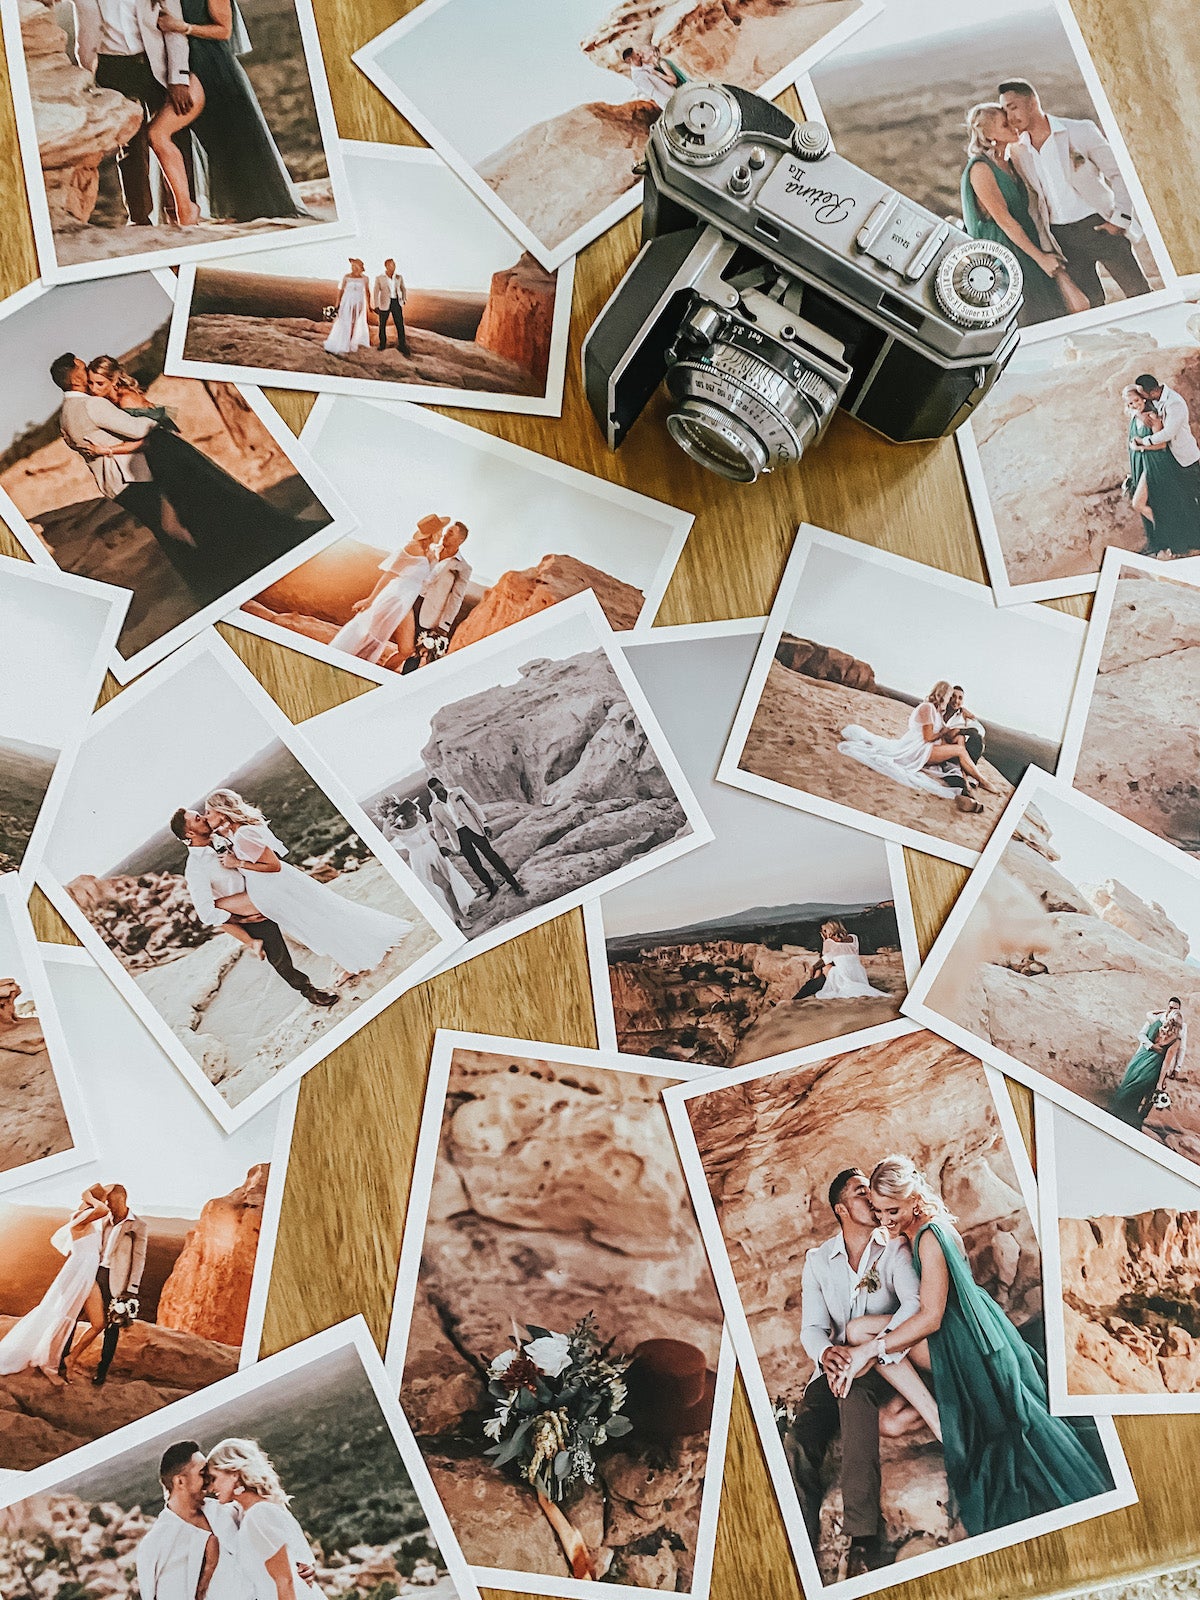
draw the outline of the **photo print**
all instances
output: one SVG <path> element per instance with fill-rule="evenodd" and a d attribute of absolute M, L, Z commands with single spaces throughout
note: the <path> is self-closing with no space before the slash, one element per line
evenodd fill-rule
<path fill-rule="evenodd" d="M 226 1132 L 241 1125 L 439 964 L 462 939 L 449 919 L 223 640 L 210 631 L 96 714 L 78 757 L 48 844 L 40 884 L 61 914 Z"/>
<path fill-rule="evenodd" d="M 629 881 L 710 842 L 713 834 L 591 591 L 586 591 L 513 625 L 437 671 L 371 690 L 303 724 L 313 746 L 467 940 L 453 956 L 454 964 L 526 932 L 604 890 Z"/>
<path fill-rule="evenodd" d="M 1040 1256 L 1031 1210 L 1033 1179 L 1002 1078 L 930 1032 L 899 1021 L 799 1053 L 786 1065 L 749 1067 L 667 1089 L 664 1097 L 804 1592 L 856 1598 L 1133 1503 L 1137 1496 L 1111 1422 L 1051 1415 L 1042 1342 Z"/>
<path fill-rule="evenodd" d="M 1200 553 L 1200 446 L 1197 442 L 1200 400 L 1200 306 L 1171 292 L 1123 312 L 1114 311 L 1084 333 L 1069 333 L 1019 347 L 995 386 L 956 437 L 991 580 L 1000 605 L 1094 591 L 1106 549 L 1114 547 L 1165 561 Z"/>
<path fill-rule="evenodd" d="M 716 783 L 713 777 L 762 634 L 762 619 L 661 628 L 625 647 L 626 658 L 717 836 L 697 863 L 683 858 L 584 905 L 600 1044 L 626 1052 L 707 1067 L 727 1067 L 764 1059 L 895 1017 L 918 958 L 902 850 L 865 834 Z"/>
<path fill-rule="evenodd" d="M 479 1582 L 490 1586 L 582 1600 L 654 1592 L 707 1595 L 734 1373 L 718 1298 L 660 1094 L 679 1077 L 645 1073 L 642 1059 L 484 1035 L 437 1031 L 405 1228 L 387 1365 L 455 1532 Z M 549 1418 L 561 1455 L 542 1441 Z"/>
<path fill-rule="evenodd" d="M 1200 1010 L 1200 967 L 1192 952 L 1200 947 L 1200 864 L 1059 781 L 1032 770 L 1023 781 L 990 844 L 956 902 L 903 1006 L 905 1012 L 1051 1100 L 1195 1182 L 1200 1168 L 1200 1094 L 1187 1050 L 1188 1021 Z"/>
<path fill-rule="evenodd" d="M 173 297 L 169 275 L 143 275 L 45 290 L 35 285 L 0 304 L 0 357 L 9 376 L 0 406 L 0 511 L 33 561 L 129 589 L 131 602 L 111 666 L 123 684 L 350 526 L 278 414 L 258 392 L 232 385 L 163 376 L 163 360 Z"/>
<path fill-rule="evenodd" d="M 1193 857 L 1200 855 L 1200 796 L 1196 784 L 1196 754 L 1191 731 L 1200 723 L 1200 561 L 1166 567 L 1155 561 L 1111 548 L 1105 555 L 1058 773 L 1077 789 Z"/>
<path fill-rule="evenodd" d="M 472 427 L 419 407 L 319 396 L 301 435 L 303 446 L 350 507 L 359 529 L 280 578 L 226 619 L 256 634 L 381 683 L 433 663 L 589 587 L 616 632 L 649 630 L 690 530 L 692 515 L 531 452 Z"/>
<path fill-rule="evenodd" d="M 76 947 L 41 945 L 49 987 L 79 1075 L 82 1099 L 94 1135 L 94 1153 L 86 1165 L 26 1183 L 0 1203 L 0 1472 L 32 1470 L 227 1377 L 258 1356 L 297 1092 L 275 1101 L 233 1135 L 224 1135 L 90 956 Z"/>
<path fill-rule="evenodd" d="M 959 0 L 950 8 L 940 0 L 892 0 L 872 24 L 824 56 L 797 85 L 804 111 L 828 124 L 840 154 L 935 213 L 959 222 L 972 237 L 994 241 L 1014 251 L 1023 270 L 1024 299 L 1020 322 L 1027 331 L 1088 324 L 1100 307 L 1158 291 L 1175 277 L 1167 251 L 1068 0 Z"/>
<path fill-rule="evenodd" d="M 123 8 L 108 0 L 37 1 L 33 7 L 6 0 L 0 6 L 26 185 L 41 273 L 46 282 L 91 280 L 269 244 L 296 236 L 347 233 L 350 219 L 332 106 L 310 0 L 165 0 Z"/>
<path fill-rule="evenodd" d="M 654 0 L 633 9 L 600 0 L 454 0 L 426 0 L 353 55 L 354 62 L 542 265 L 552 271 L 638 205 L 641 191 L 635 171 L 651 127 L 677 85 L 691 78 L 732 83 L 770 97 L 787 88 L 807 63 L 881 9 L 875 0 Z"/>
<path fill-rule="evenodd" d="M 532 258 L 433 151 L 419 147 L 343 141 L 342 150 L 357 223 L 351 236 L 312 242 L 302 237 L 285 249 L 182 269 L 167 363 L 170 372 L 265 383 L 273 386 L 556 416 L 561 412 L 574 262 L 552 274 Z"/>
<path fill-rule="evenodd" d="M 70 1049 L 55 1004 L 18 876 L 9 872 L 0 876 L 0 1108 L 0 1192 L 81 1167 L 90 1157 L 95 1146 Z"/>
<path fill-rule="evenodd" d="M 1200 1411 L 1200 1331 L 1197 1321 L 1196 1283 L 1200 1270 L 1200 1187 L 1039 1096 L 1035 1100 L 1040 1208 L 1045 1261 L 1046 1333 L 1051 1396 L 1056 1412 L 1064 1415 L 1155 1414 Z"/>
<path fill-rule="evenodd" d="M 25 889 L 29 888 L 76 747 L 99 694 L 130 601 L 127 591 L 0 555 L 0 681 L 5 689 L 0 707 L 0 873 L 20 872 Z"/>
<path fill-rule="evenodd" d="M 364 1322 L 357 1316 L 229 1378 L 61 1461 L 3 1485 L 0 1512 L 0 1588 L 17 1600 L 51 1587 L 94 1594 L 102 1583 L 110 1600 L 177 1600 L 208 1578 L 208 1594 L 252 1594 L 263 1599 L 349 1600 L 369 1594 L 425 1593 L 433 1600 L 480 1600 Z M 205 1571 L 206 1555 L 215 1536 L 215 1566 Z"/>
<path fill-rule="evenodd" d="M 1057 761 L 1086 629 L 1080 620 L 1043 607 L 999 610 L 988 587 L 806 525 L 799 530 L 717 775 L 723 782 L 969 867 L 977 859 L 1023 773 L 1032 763 L 1052 771 Z"/>

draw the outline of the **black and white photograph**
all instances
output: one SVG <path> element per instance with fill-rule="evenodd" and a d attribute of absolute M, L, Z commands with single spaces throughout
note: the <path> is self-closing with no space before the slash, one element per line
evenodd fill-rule
<path fill-rule="evenodd" d="M 4 1486 L 0 1508 L 0 1585 L 11 1600 L 34 1600 L 47 1590 L 107 1595 L 112 1600 L 194 1600 L 195 1593 L 249 1600 L 347 1600 L 421 1593 L 430 1600 L 479 1600 L 479 1595 L 361 1316 L 317 1334 L 177 1405 Z"/>
<path fill-rule="evenodd" d="M 1095 591 L 1106 550 L 1127 551 L 1166 564 L 1200 552 L 1200 305 L 1171 291 L 1131 310 L 1113 311 L 1098 325 L 1018 348 L 1005 372 L 956 437 L 992 583 L 1001 605 Z"/>
<path fill-rule="evenodd" d="M 356 219 L 352 236 L 311 242 L 302 237 L 285 249 L 183 267 L 166 367 L 174 373 L 248 381 L 287 388 L 555 416 L 561 411 L 574 262 L 550 273 L 528 253 L 432 150 L 412 146 L 343 141 L 342 152 Z"/>
<path fill-rule="evenodd" d="M 0 874 L 17 871 L 28 890 L 76 747 L 101 690 L 130 598 L 126 591 L 0 555 L 0 680 L 4 691 L 0 707 Z"/>
<path fill-rule="evenodd" d="M 351 215 L 322 55 L 310 0 L 44 0 L 5 0 L 0 8 L 25 180 L 42 278 L 47 282 L 84 281 L 265 245 L 305 233 L 328 235 L 348 232 Z"/>
<path fill-rule="evenodd" d="M 95 1144 L 70 1047 L 61 1024 L 18 876 L 7 872 L 0 879 L 0 1192 L 81 1167 L 88 1161 Z"/>
<path fill-rule="evenodd" d="M 585 589 L 592 590 L 614 632 L 640 634 L 650 629 L 691 528 L 692 514 L 592 476 L 422 407 L 321 395 L 301 434 L 302 445 L 350 508 L 358 529 L 282 576 L 226 619 L 251 632 L 382 684 L 435 664 Z"/>
<path fill-rule="evenodd" d="M 641 197 L 636 168 L 651 128 L 676 86 L 691 79 L 731 83 L 771 98 L 789 86 L 804 66 L 882 9 L 874 0 L 654 0 L 632 7 L 607 0 L 427 0 L 353 54 L 354 62 L 542 265 L 552 271 L 636 207 Z"/>
<path fill-rule="evenodd" d="M 819 529 L 800 528 L 717 775 L 723 782 L 969 867 L 975 862 L 1027 767 L 1055 770 L 1086 632 L 1082 620 L 1042 606 L 998 609 L 988 587 Z"/>
<path fill-rule="evenodd" d="M 235 1133 L 226 1137 L 89 955 L 76 946 L 42 945 L 40 951 L 60 1023 L 78 1070 L 81 1094 L 93 1135 L 94 1155 L 83 1165 L 23 1184 L 0 1201 L 0 1472 L 33 1470 L 223 1379 L 257 1359 L 286 1170 L 296 1090 L 273 1103 Z"/>
<path fill-rule="evenodd" d="M 1031 771 L 1019 788 L 1001 824 L 950 913 L 903 1006 L 904 1011 L 1102 1130 L 1195 1182 L 1200 1172 L 1200 1082 L 1188 1050 L 1188 1025 L 1200 1005 L 1200 864 L 1111 810 L 1041 772 Z"/>
<path fill-rule="evenodd" d="M 1035 1099 L 1040 1210 L 1044 1245 L 1047 1347 L 1051 1400 L 1061 1415 L 1156 1415 L 1200 1412 L 1200 1331 L 1196 1311 L 1196 1290 L 1200 1275 L 1200 1187 L 1039 1096 Z"/>
<path fill-rule="evenodd" d="M 1042 1320 L 1042 1278 L 1032 1173 L 1002 1078 L 944 1039 L 901 1020 L 796 1054 L 786 1065 L 749 1067 L 668 1088 L 664 1096 L 804 1593 L 858 1598 L 1132 1504 L 1137 1497 L 1112 1421 L 1058 1417 L 1050 1408 Z"/>
<path fill-rule="evenodd" d="M 445 910 L 466 940 L 454 963 L 511 939 L 606 889 L 643 875 L 710 842 L 712 834 L 697 799 L 613 637 L 594 594 L 589 590 L 505 630 L 439 670 L 373 689 L 303 724 L 305 735 L 412 873 Z"/>
<path fill-rule="evenodd" d="M 701 1067 L 728 1067 L 765 1059 L 895 1017 L 918 958 L 902 849 L 854 829 L 793 810 L 715 782 L 716 767 L 761 637 L 762 619 L 661 628 L 624 646 L 627 659 L 703 808 L 716 837 L 695 860 L 684 857 L 584 905 L 599 1040 L 606 1047 Z"/>
<path fill-rule="evenodd" d="M 40 886 L 226 1131 L 234 1130 L 442 962 L 462 937 L 419 879 L 402 861 L 227 645 L 212 632 L 192 643 L 93 717 L 48 843 Z"/>
<path fill-rule="evenodd" d="M 7 378 L 0 404 L 0 511 L 34 562 L 127 589 L 131 600 L 110 666 L 125 683 L 283 572 L 331 542 L 352 523 L 273 407 L 254 388 L 164 376 L 163 364 L 173 295 L 170 275 L 140 275 L 44 290 L 36 284 L 0 304 L 0 356 Z"/>
<path fill-rule="evenodd" d="M 1068 0 L 954 0 L 890 0 L 880 17 L 820 61 L 798 85 L 803 109 L 827 123 L 840 154 L 976 237 L 1013 250 L 1024 275 L 1021 326 L 1028 332 L 1088 324 L 1100 308 L 1160 290 L 1176 276 L 1120 131 Z"/>

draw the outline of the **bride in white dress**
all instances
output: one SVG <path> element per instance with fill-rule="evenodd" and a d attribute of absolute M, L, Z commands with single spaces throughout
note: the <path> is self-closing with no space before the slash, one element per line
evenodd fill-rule
<path fill-rule="evenodd" d="M 288 1508 L 288 1497 L 267 1454 L 255 1440 L 230 1438 L 218 1443 L 207 1457 L 206 1470 L 213 1495 L 221 1504 L 236 1506 L 241 1510 L 236 1552 L 247 1596 L 260 1600 L 323 1600 L 319 1590 L 303 1581 L 298 1568 L 315 1566 L 314 1554 L 297 1519 Z"/>
<path fill-rule="evenodd" d="M 367 314 L 368 281 L 362 259 L 350 258 L 350 271 L 341 281 L 337 315 L 329 335 L 324 344 L 325 351 L 332 354 L 345 355 L 362 348 L 369 348 L 371 343 Z"/>
<path fill-rule="evenodd" d="M 859 942 L 857 936 L 850 933 L 841 922 L 831 920 L 821 925 L 822 957 L 828 972 L 825 982 L 817 994 L 818 998 L 837 999 L 887 997 L 887 992 L 876 988 L 870 984 L 859 953 Z"/>
<path fill-rule="evenodd" d="M 354 605 L 351 619 L 339 629 L 330 642 L 331 646 L 374 664 L 382 660 L 390 644 L 394 644 L 401 664 L 412 654 L 415 647 L 414 609 L 436 563 L 430 547 L 451 520 L 447 517 L 428 515 L 419 520 L 416 530 L 406 544 L 379 564 L 380 577 L 370 594 Z"/>
<path fill-rule="evenodd" d="M 423 884 L 443 902 L 453 917 L 462 912 L 477 898 L 476 892 L 450 859 L 443 855 L 415 801 L 405 800 L 397 807 L 395 824 L 388 832 L 389 842 L 406 860 Z"/>
<path fill-rule="evenodd" d="M 905 786 L 964 803 L 964 808 L 976 811 L 983 808 L 968 796 L 962 784 L 947 783 L 930 768 L 945 762 L 956 762 L 971 783 L 995 793 L 994 786 L 985 780 L 961 744 L 941 738 L 946 725 L 943 713 L 953 687 L 945 680 L 937 682 L 923 701 L 912 710 L 905 733 L 899 739 L 889 739 L 853 723 L 843 728 L 838 752 Z"/>
<path fill-rule="evenodd" d="M 57 1370 L 68 1339 L 85 1309 L 93 1329 L 104 1329 L 104 1305 L 95 1279 L 99 1265 L 104 1220 L 110 1215 L 107 1206 L 95 1189 L 85 1190 L 73 1215 L 51 1238 L 51 1245 L 67 1259 L 36 1307 L 19 1320 L 0 1341 L 0 1375 L 10 1375 L 37 1368 L 55 1383 L 63 1382 Z"/>
<path fill-rule="evenodd" d="M 233 790 L 221 789 L 208 796 L 205 818 L 216 834 L 229 841 L 239 867 L 247 874 L 247 894 L 263 916 L 276 923 L 284 934 L 317 955 L 329 957 L 351 977 L 373 970 L 413 927 L 411 921 L 353 902 L 303 871 L 280 860 L 289 853 L 258 810 Z"/>

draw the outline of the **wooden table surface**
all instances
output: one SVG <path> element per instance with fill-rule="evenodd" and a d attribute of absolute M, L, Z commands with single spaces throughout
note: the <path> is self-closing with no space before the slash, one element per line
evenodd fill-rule
<path fill-rule="evenodd" d="M 264 1337 L 264 1353 L 272 1352 L 361 1311 L 382 1347 L 387 1325 L 432 1034 L 441 1025 L 588 1047 L 596 1044 L 580 914 L 575 911 L 404 996 L 303 1080 Z M 725 485 L 693 466 L 649 419 L 615 458 L 604 447 L 583 399 L 578 372 L 579 341 L 635 251 L 635 216 L 596 241 L 578 260 L 562 420 L 448 410 L 462 421 L 695 512 L 695 525 L 658 620 L 674 624 L 767 612 L 796 526 L 806 520 L 976 580 L 986 578 L 954 444 L 892 447 L 839 415 L 818 453 L 797 469 L 748 487 Z M 1117 1425 L 1142 1499 L 1137 1506 L 888 1591 L 904 1600 L 1039 1596 L 1090 1587 L 1120 1575 L 1166 1569 L 1200 1558 L 1200 1417 L 1120 1418 Z M 1179 272 L 1200 271 L 1200 115 L 1200 38 L 1195 0 L 1076 0 L 1076 11 Z M 712 1600 L 793 1600 L 800 1590 L 740 1383 L 732 1423 L 712 1587 Z M 411 0 L 314 0 L 340 132 L 346 138 L 420 144 L 413 131 L 349 61 L 349 54 L 410 8 Z M 366 689 L 361 680 L 226 626 L 221 631 L 293 720 L 298 721 Z M 37 276 L 6 79 L 0 97 L 0 295 L 12 294 Z M 910 851 L 906 855 L 922 948 L 926 949 L 966 874 L 947 864 Z M 288 423 L 298 430 L 311 404 L 309 395 L 267 391 Z M 33 911 L 42 938 L 74 942 L 40 893 Z M 11 534 L 0 524 L 0 549 L 22 554 Z M 1026 1126 L 1029 1096 L 1013 1088 Z M 1086 601 L 1061 606 L 1086 615 Z"/>

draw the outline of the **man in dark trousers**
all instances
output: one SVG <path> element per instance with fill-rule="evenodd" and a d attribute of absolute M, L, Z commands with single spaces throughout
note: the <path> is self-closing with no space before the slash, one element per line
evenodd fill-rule
<path fill-rule="evenodd" d="M 378 346 L 381 352 L 387 348 L 387 330 L 389 317 L 395 327 L 397 346 L 403 355 L 409 356 L 403 310 L 407 297 L 406 285 L 403 277 L 396 269 L 396 263 L 391 257 L 384 262 L 384 271 L 374 279 L 372 302 L 378 318 Z"/>
<path fill-rule="evenodd" d="M 123 1185 L 113 1184 L 103 1194 L 110 1213 L 102 1225 L 100 1262 L 95 1276 L 104 1305 L 106 1319 L 102 1337 L 101 1354 L 92 1382 L 97 1387 L 103 1386 L 118 1346 L 121 1330 L 137 1319 L 141 1280 L 145 1265 L 148 1241 L 148 1225 L 129 1209 L 127 1191 Z M 74 1335 L 72 1328 L 60 1358 L 58 1370 L 64 1377 Z"/>
<path fill-rule="evenodd" d="M 438 779 L 430 778 L 427 785 L 431 796 L 429 816 L 434 839 L 445 854 L 460 854 L 478 877 L 490 900 L 497 892 L 497 886 L 483 864 L 483 857 L 517 895 L 524 897 L 526 892 L 511 869 L 498 853 L 488 837 L 486 821 L 481 808 L 460 785 L 450 790 Z"/>

